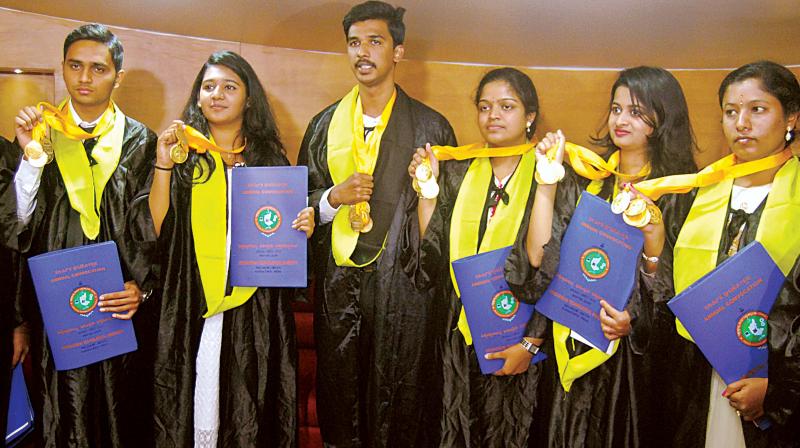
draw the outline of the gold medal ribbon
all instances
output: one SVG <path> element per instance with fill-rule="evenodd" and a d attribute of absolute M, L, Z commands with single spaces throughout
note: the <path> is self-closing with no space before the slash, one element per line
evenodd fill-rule
<path fill-rule="evenodd" d="M 242 287 L 234 286 L 231 295 L 226 295 L 228 271 L 228 258 L 226 253 L 227 235 L 227 185 L 224 164 L 218 152 L 214 151 L 210 153 L 216 163 L 216 168 L 211 174 L 206 182 L 194 184 L 191 191 L 191 225 L 196 259 L 208 311 L 202 316 L 206 318 L 244 304 L 250 299 L 257 289 L 256 287 Z M 199 176 L 199 165 L 195 169 L 195 176 Z M 206 164 L 205 160 L 201 160 L 198 164 Z M 203 172 L 208 173 L 208 165 Z"/>
<path fill-rule="evenodd" d="M 330 173 L 334 184 L 342 183 L 355 172 L 373 174 L 377 160 L 381 139 L 390 118 L 397 93 L 396 89 L 382 112 L 378 124 L 365 141 L 364 135 L 363 109 L 357 85 L 338 104 L 332 116 L 327 135 L 327 159 Z M 356 267 L 366 266 L 376 260 L 383 248 L 371 261 L 358 265 L 349 259 L 355 249 L 360 233 L 352 229 L 349 218 L 351 205 L 342 205 L 332 224 L 332 254 L 337 265 Z M 354 205 L 356 212 L 364 214 L 367 210 L 367 202 Z"/>
<path fill-rule="evenodd" d="M 738 178 L 783 165 L 788 160 L 793 156 L 790 148 L 779 153 L 749 162 L 737 163 L 735 155 L 731 154 L 706 167 L 698 173 L 667 176 L 660 178 L 643 181 L 635 184 L 635 189 L 655 201 L 665 194 L 676 193 L 686 193 L 695 188 L 707 187 L 725 180 Z"/>
<path fill-rule="evenodd" d="M 488 184 L 493 181 L 493 172 L 490 159 L 483 157 L 473 160 L 461 184 L 452 213 L 450 228 L 450 274 L 456 294 L 460 297 L 460 293 L 452 267 L 452 262 L 465 257 L 506 247 L 514 244 L 521 224 L 532 187 L 536 161 L 534 152 L 529 151 L 522 156 L 516 172 L 511 178 L 505 189 L 509 195 L 508 205 L 500 201 L 492 218 L 487 223 L 481 246 L 477 247 L 478 235 L 486 198 Z M 472 345 L 472 337 L 463 307 L 459 316 L 458 327 L 468 345 Z"/>
<path fill-rule="evenodd" d="M 723 180 L 700 188 L 678 237 L 674 250 L 674 279 L 675 293 L 679 293 L 716 267 L 720 241 L 725 228 L 728 209 L 735 174 L 742 176 L 759 166 L 762 170 L 779 166 L 779 161 L 788 159 L 776 174 L 760 219 L 755 239 L 761 243 L 785 275 L 791 270 L 800 252 L 800 233 L 796 228 L 796 221 L 800 213 L 800 162 L 787 150 L 777 155 L 737 165 L 730 165 L 731 159 L 720 164 L 727 168 Z M 676 327 L 679 334 L 687 340 L 693 341 L 683 325 L 676 318 Z"/>
<path fill-rule="evenodd" d="M 505 157 L 525 154 L 535 148 L 536 143 L 529 143 L 507 147 L 489 147 L 484 143 L 475 143 L 456 147 L 450 146 L 430 146 L 435 157 L 439 160 L 462 160 L 479 158 L 498 157 Z"/>
<path fill-rule="evenodd" d="M 644 178 L 650 174 L 651 170 L 651 166 L 648 162 L 637 174 L 626 174 L 617 170 L 619 165 L 620 157 L 620 152 L 616 151 L 609 157 L 608 161 L 604 160 L 601 156 L 589 149 L 566 141 L 565 146 L 565 154 L 571 166 L 575 172 L 583 177 L 594 181 L 601 180 L 613 175 L 622 180 L 628 180 Z M 548 155 L 555 152 L 555 147 L 548 152 Z"/>
<path fill-rule="evenodd" d="M 108 107 L 99 120 L 97 125 L 93 131 L 89 133 L 73 122 L 67 106 L 67 100 L 64 100 L 58 107 L 46 102 L 41 102 L 36 105 L 41 111 L 43 120 L 36 125 L 32 131 L 32 138 L 41 143 L 47 133 L 47 126 L 49 126 L 71 140 L 83 140 L 95 138 L 105 134 L 114 123 L 114 112 L 117 106 L 110 100 Z"/>
<path fill-rule="evenodd" d="M 221 153 L 238 154 L 244 150 L 246 145 L 232 149 L 226 149 L 219 146 L 196 129 L 190 126 L 186 125 L 184 127 L 184 134 L 189 147 L 195 149 L 197 153 L 201 154 L 210 151 Z"/>

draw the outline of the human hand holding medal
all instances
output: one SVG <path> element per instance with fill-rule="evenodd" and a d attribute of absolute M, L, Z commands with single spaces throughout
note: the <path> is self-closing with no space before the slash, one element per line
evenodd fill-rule
<path fill-rule="evenodd" d="M 438 195 L 440 190 L 437 179 L 439 173 L 438 166 L 438 161 L 432 151 L 429 142 L 424 149 L 418 147 L 409 166 L 409 173 L 412 178 L 412 188 L 417 192 L 419 197 L 425 199 L 435 199 Z"/>
<path fill-rule="evenodd" d="M 562 180 L 565 175 L 565 170 L 563 166 L 563 159 L 565 151 L 566 138 L 560 129 L 555 133 L 547 133 L 545 137 L 535 146 L 536 166 L 535 179 L 538 184 L 543 185 L 552 185 L 557 183 Z"/>
<path fill-rule="evenodd" d="M 189 145 L 186 138 L 183 123 L 181 122 L 173 128 L 173 133 L 176 141 L 170 148 L 170 157 L 173 162 L 177 164 L 182 164 L 188 159 L 189 149 Z"/>
<path fill-rule="evenodd" d="M 38 107 L 30 106 L 20 109 L 15 119 L 15 132 L 17 141 L 23 150 L 24 155 L 28 162 L 34 167 L 41 168 L 46 164 L 52 162 L 53 156 L 52 144 L 49 138 L 49 126 L 44 125 L 44 119 L 42 113 Z"/>
<path fill-rule="evenodd" d="M 614 198 L 611 204 L 611 209 L 614 214 L 622 214 L 623 220 L 629 225 L 639 228 L 643 228 L 650 224 L 658 225 L 663 222 L 661 211 L 650 199 L 638 192 L 632 184 L 626 184 L 623 188 Z"/>

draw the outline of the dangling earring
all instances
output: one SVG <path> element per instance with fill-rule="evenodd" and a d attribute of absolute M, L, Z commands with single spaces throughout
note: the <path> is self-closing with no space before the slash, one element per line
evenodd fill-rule
<path fill-rule="evenodd" d="M 785 139 L 787 143 L 788 142 L 792 139 L 793 135 L 792 129 L 791 127 L 787 127 L 787 131 L 785 135 Z"/>
<path fill-rule="evenodd" d="M 526 133 L 529 134 L 530 134 L 532 122 L 530 121 L 528 121 L 526 125 Z"/>

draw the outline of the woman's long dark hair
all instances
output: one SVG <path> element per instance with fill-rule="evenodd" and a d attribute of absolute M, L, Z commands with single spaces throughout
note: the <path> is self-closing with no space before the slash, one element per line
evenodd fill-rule
<path fill-rule="evenodd" d="M 667 175 L 692 173 L 698 170 L 693 158 L 693 153 L 696 149 L 695 137 L 690 123 L 687 104 L 680 85 L 673 75 L 664 69 L 656 67 L 640 66 L 623 70 L 612 87 L 609 111 L 617 89 L 624 86 L 630 90 L 632 103 L 641 108 L 643 121 L 653 128 L 653 133 L 647 138 L 649 158 L 652 167 L 650 178 L 662 177 Z M 604 126 L 598 131 L 598 135 L 592 139 L 593 143 L 613 151 L 619 149 L 614 144 L 607 126 L 608 114 Z"/>
<path fill-rule="evenodd" d="M 210 55 L 198 74 L 193 84 L 190 96 L 183 110 L 182 117 L 184 123 L 195 128 L 207 136 L 211 135 L 209 125 L 198 104 L 198 98 L 205 72 L 210 66 L 218 65 L 230 68 L 243 82 L 246 89 L 246 102 L 240 134 L 248 144 L 243 153 L 246 164 L 252 166 L 272 165 L 278 159 L 283 157 L 285 153 L 268 99 L 261 83 L 251 65 L 239 55 L 230 51 L 219 51 Z M 175 173 L 179 181 L 189 185 L 207 180 L 215 168 L 214 160 L 209 153 L 199 154 L 191 150 L 187 161 L 181 165 L 176 165 Z M 202 169 L 196 178 L 194 174 L 195 165 Z M 205 165 L 209 169 L 208 173 L 202 172 Z M 198 164 L 201 159 L 207 162 Z"/>

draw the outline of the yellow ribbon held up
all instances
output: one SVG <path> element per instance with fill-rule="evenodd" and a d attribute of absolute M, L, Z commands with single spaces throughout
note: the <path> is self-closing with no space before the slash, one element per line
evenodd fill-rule
<path fill-rule="evenodd" d="M 185 125 L 183 129 L 186 141 L 189 147 L 195 150 L 199 155 L 210 151 L 214 151 L 219 153 L 238 154 L 242 152 L 245 149 L 246 143 L 237 148 L 231 149 L 226 149 L 219 146 L 212 141 L 199 131 L 191 126 Z"/>
<path fill-rule="evenodd" d="M 103 114 L 94 130 L 90 133 L 86 131 L 74 123 L 68 111 L 66 99 L 58 107 L 46 102 L 41 102 L 36 105 L 41 111 L 43 119 L 36 125 L 32 131 L 32 139 L 41 142 L 47 134 L 47 125 L 72 140 L 83 140 L 96 138 L 106 133 L 110 127 L 114 124 L 114 112 L 116 108 L 113 101 L 109 102 L 109 106 Z"/>
<path fill-rule="evenodd" d="M 475 143 L 456 147 L 450 146 L 432 146 L 431 149 L 436 158 L 443 161 L 450 160 L 463 160 L 479 158 L 498 157 L 505 157 L 509 156 L 522 155 L 532 150 L 536 144 L 535 142 L 529 142 L 524 144 L 507 147 L 489 147 L 484 143 Z"/>

